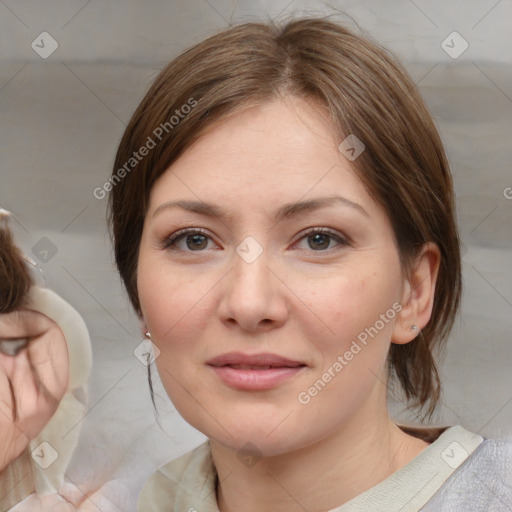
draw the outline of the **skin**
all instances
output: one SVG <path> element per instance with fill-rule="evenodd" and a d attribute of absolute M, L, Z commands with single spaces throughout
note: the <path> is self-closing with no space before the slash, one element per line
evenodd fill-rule
<path fill-rule="evenodd" d="M 37 436 L 54 414 L 68 386 L 69 372 L 68 352 L 65 337 L 57 324 L 43 314 L 31 310 L 21 309 L 0 316 L 0 338 L 6 339 L 29 338 L 29 344 L 14 357 L 0 352 L 0 471 L 24 451 L 31 439 Z"/>
<path fill-rule="evenodd" d="M 439 249 L 427 243 L 411 276 L 403 276 L 390 222 L 382 207 L 371 199 L 348 161 L 337 148 L 341 140 L 330 126 L 327 114 L 316 105 L 294 97 L 284 97 L 234 115 L 211 129 L 181 156 L 153 186 L 140 247 L 138 270 L 138 289 L 142 310 L 142 325 L 161 352 L 156 362 L 164 387 L 179 412 L 192 425 L 209 437 L 220 482 L 216 498 L 222 512 L 239 510 L 324 511 L 339 506 L 378 483 L 416 457 L 428 444 L 401 431 L 388 415 L 386 400 L 386 357 L 391 343 L 408 343 L 418 335 L 409 326 L 425 327 L 430 317 L 439 262 Z M 249 354 L 271 352 L 306 364 L 301 373 L 268 391 L 242 391 L 226 386 L 205 362 L 231 350 Z M 297 400 L 298 393 L 308 390 L 365 329 L 372 325 L 398 301 L 403 308 L 306 406 Z M 273 213 L 285 204 L 336 195 L 342 196 L 363 207 L 366 214 L 351 206 L 337 204 L 276 221 Z M 229 213 L 223 220 L 176 207 L 156 209 L 167 202 L 179 199 L 212 203 Z M 247 263 L 235 250 L 248 235 L 254 238 L 264 251 L 253 263 Z M 169 236 L 184 228 L 206 229 L 206 238 L 182 237 L 166 248 Z M 248 441 L 257 448 L 257 465 L 245 465 L 237 456 Z M 328 228 L 336 233 L 331 237 L 299 234 L 307 228 Z M 350 240 L 348 244 L 338 242 L 336 236 Z"/>
<path fill-rule="evenodd" d="M 0 314 L 0 337 L 4 339 L 29 338 L 29 344 L 14 357 L 0 352 L 0 473 L 26 449 L 30 441 L 38 435 L 53 416 L 68 387 L 69 377 L 69 358 L 66 339 L 58 324 L 46 316 L 36 311 L 25 309 L 21 309 L 8 313 Z M 99 489 L 90 489 L 82 482 L 79 488 L 67 481 L 59 492 L 46 495 L 31 494 L 24 502 L 25 510 L 50 510 L 54 512 L 78 511 L 83 512 L 97 512 L 99 502 L 107 507 L 108 482 Z M 13 414 L 13 396 L 16 403 L 16 419 Z"/>

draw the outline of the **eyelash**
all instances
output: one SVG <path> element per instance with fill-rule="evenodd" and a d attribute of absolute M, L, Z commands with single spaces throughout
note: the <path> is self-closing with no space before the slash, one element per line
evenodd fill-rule
<path fill-rule="evenodd" d="M 191 228 L 186 228 L 177 231 L 165 239 L 164 245 L 164 249 L 172 248 L 170 247 L 180 239 L 187 235 L 192 234 L 200 234 L 211 238 L 206 230 L 199 228 L 189 229 Z M 188 252 L 194 252 L 193 250 Z"/>
<path fill-rule="evenodd" d="M 350 241 L 346 238 L 343 237 L 336 232 L 328 228 L 309 228 L 300 232 L 297 236 L 296 243 L 308 236 L 319 234 L 329 235 L 333 239 L 341 246 L 346 246 L 350 245 Z M 165 249 L 172 249 L 172 246 L 178 241 L 188 235 L 201 234 L 211 239 L 209 234 L 204 228 L 184 228 L 174 233 L 165 239 L 163 247 Z M 315 251 L 311 249 L 312 252 L 326 252 L 332 250 L 332 248 Z M 203 251 L 184 251 L 187 252 L 205 252 Z"/>

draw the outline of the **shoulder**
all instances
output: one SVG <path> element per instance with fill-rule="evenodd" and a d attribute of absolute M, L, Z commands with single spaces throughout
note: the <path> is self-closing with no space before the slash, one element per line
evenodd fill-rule
<path fill-rule="evenodd" d="M 456 510 L 461 512 L 508 511 L 512 509 L 512 442 L 505 440 L 485 439 L 478 447 L 453 474 L 422 510 L 426 512 L 434 511 L 439 512 Z"/>
<path fill-rule="evenodd" d="M 170 510 L 194 510 L 194 506 L 202 502 L 215 488 L 216 475 L 212 460 L 209 442 L 205 442 L 197 448 L 170 462 L 161 467 L 148 479 L 139 495 L 137 510 L 141 512 L 166 512 Z M 213 500 L 216 495 L 213 491 Z"/>

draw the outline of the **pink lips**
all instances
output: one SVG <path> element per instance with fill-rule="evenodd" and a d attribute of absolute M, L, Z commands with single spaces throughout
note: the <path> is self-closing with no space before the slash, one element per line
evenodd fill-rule
<path fill-rule="evenodd" d="M 251 355 L 233 352 L 221 355 L 206 362 L 224 383 L 231 387 L 243 390 L 267 390 L 275 387 L 282 382 L 291 378 L 299 373 L 306 365 L 298 361 L 291 360 L 274 354 L 266 353 Z"/>

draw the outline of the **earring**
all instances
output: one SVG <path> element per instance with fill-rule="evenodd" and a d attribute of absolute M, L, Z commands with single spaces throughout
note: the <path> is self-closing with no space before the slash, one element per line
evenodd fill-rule
<path fill-rule="evenodd" d="M 420 329 L 417 327 L 419 326 L 417 326 L 413 324 L 413 325 L 410 326 L 410 329 L 415 331 Z"/>
<path fill-rule="evenodd" d="M 151 335 L 149 331 L 147 331 L 146 330 L 145 335 L 148 339 L 151 339 Z"/>

